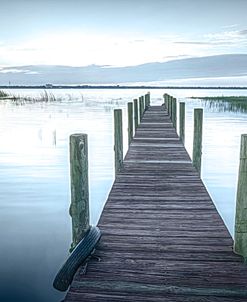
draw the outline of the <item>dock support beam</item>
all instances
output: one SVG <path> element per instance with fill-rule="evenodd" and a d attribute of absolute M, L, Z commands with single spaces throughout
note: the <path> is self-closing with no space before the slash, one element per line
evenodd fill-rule
<path fill-rule="evenodd" d="M 200 176 L 201 172 L 201 165 L 202 145 L 202 135 L 203 115 L 203 109 L 200 108 L 194 109 L 194 130 L 193 149 L 193 161 L 192 159 L 193 165 L 196 169 L 198 172 Z"/>
<path fill-rule="evenodd" d="M 130 102 L 128 104 L 128 144 L 130 145 L 131 142 L 133 138 L 133 104 L 134 103 Z"/>
<path fill-rule="evenodd" d="M 183 144 L 185 143 L 185 102 L 180 102 L 179 105 L 179 132 L 180 138 Z"/>
<path fill-rule="evenodd" d="M 71 187 L 71 203 L 70 207 L 69 212 L 72 218 L 72 239 L 71 250 L 73 250 L 78 243 L 84 236 L 89 227 L 89 198 L 88 175 L 88 143 L 87 134 L 74 134 L 70 136 L 70 165 Z"/>
<path fill-rule="evenodd" d="M 236 206 L 235 225 L 235 235 L 234 248 L 234 252 L 243 256 L 247 263 L 247 134 L 243 134 L 241 137 L 240 158 L 239 173 L 238 181 L 237 196 Z"/>
<path fill-rule="evenodd" d="M 115 163 L 115 177 L 117 174 L 121 169 L 123 165 L 123 141 L 122 122 L 122 110 L 120 109 L 115 109 L 114 112 L 114 143 Z"/>

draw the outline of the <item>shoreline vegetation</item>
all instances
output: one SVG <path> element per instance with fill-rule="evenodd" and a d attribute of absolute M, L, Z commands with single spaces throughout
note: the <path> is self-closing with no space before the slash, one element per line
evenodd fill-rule
<path fill-rule="evenodd" d="M 39 95 L 41 96 L 30 97 L 15 95 L 10 94 L 2 90 L 0 90 L 0 101 L 3 100 L 10 100 L 18 104 L 28 103 L 47 102 L 57 102 L 62 100 L 61 98 L 55 97 L 50 91 L 49 93 L 45 90 Z"/>
<path fill-rule="evenodd" d="M 219 111 L 224 111 L 239 112 L 246 113 L 247 111 L 247 96 L 215 96 L 209 97 L 211 96 L 207 96 L 205 97 L 191 97 L 191 99 L 196 99 L 200 100 L 206 104 L 209 108 L 218 110 Z"/>

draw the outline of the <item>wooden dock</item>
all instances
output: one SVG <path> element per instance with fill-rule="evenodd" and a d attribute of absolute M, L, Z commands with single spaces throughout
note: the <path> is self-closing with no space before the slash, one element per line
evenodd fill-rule
<path fill-rule="evenodd" d="M 172 125 L 171 121 L 163 106 L 152 106 L 146 111 L 134 137 L 124 161 L 122 170 L 117 176 L 98 224 L 103 235 L 95 253 L 101 260 L 93 258 L 88 262 L 86 271 L 81 267 L 77 273 L 64 301 L 68 302 L 83 301 L 166 301 L 187 302 L 202 301 L 231 302 L 247 301 L 247 267 L 240 256 L 233 253 L 233 241 L 215 207 L 197 172 L 191 164 L 191 160 Z"/>

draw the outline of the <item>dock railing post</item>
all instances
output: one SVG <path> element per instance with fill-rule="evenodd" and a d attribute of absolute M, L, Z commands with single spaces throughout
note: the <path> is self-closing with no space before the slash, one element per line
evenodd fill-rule
<path fill-rule="evenodd" d="M 115 163 L 115 177 L 117 174 L 121 169 L 123 165 L 123 142 L 122 123 L 122 110 L 120 109 L 115 109 L 114 112 L 114 143 Z"/>
<path fill-rule="evenodd" d="M 169 96 L 165 93 L 163 96 L 164 100 L 164 105 L 166 110 L 168 110 L 167 96 Z"/>
<path fill-rule="evenodd" d="M 148 106 L 148 102 L 149 94 L 145 94 L 144 99 L 145 99 L 144 102 L 145 106 L 145 110 L 147 110 L 149 105 Z"/>
<path fill-rule="evenodd" d="M 185 102 L 180 102 L 179 105 L 179 132 L 180 138 L 184 145 L 185 139 Z"/>
<path fill-rule="evenodd" d="M 170 119 L 172 115 L 172 96 L 169 95 L 168 100 L 168 112 Z"/>
<path fill-rule="evenodd" d="M 134 103 L 130 102 L 128 104 L 128 144 L 130 145 L 131 142 L 133 138 L 133 104 Z"/>
<path fill-rule="evenodd" d="M 138 112 L 138 100 L 136 99 L 133 100 L 134 104 L 134 122 L 135 132 L 138 126 L 138 119 L 139 121 Z"/>
<path fill-rule="evenodd" d="M 193 148 L 193 158 L 192 163 L 194 167 L 195 167 L 199 174 L 200 176 L 201 172 L 201 165 L 202 145 L 202 137 L 203 117 L 203 109 L 199 108 L 195 108 L 197 109 L 194 109 L 194 129 Z"/>
<path fill-rule="evenodd" d="M 247 262 L 247 134 L 242 134 L 241 137 L 240 158 L 239 171 L 238 179 L 237 196 L 236 204 L 235 225 L 235 233 L 234 248 L 234 252 L 243 256 L 246 264 Z"/>
<path fill-rule="evenodd" d="M 141 96 L 141 101 L 142 113 L 142 117 L 145 111 L 145 107 L 144 96 Z"/>
<path fill-rule="evenodd" d="M 71 202 L 69 212 L 72 218 L 72 239 L 71 250 L 73 250 L 78 243 L 84 236 L 89 227 L 89 197 L 88 174 L 88 141 L 87 134 L 80 134 L 72 134 L 70 137 L 70 166 L 71 188 Z"/>
<path fill-rule="evenodd" d="M 143 98 L 139 97 L 139 105 L 138 103 L 139 107 L 138 105 L 139 109 L 139 124 L 141 122 L 142 116 L 142 99 Z"/>
<path fill-rule="evenodd" d="M 172 114 L 171 118 L 173 125 L 176 131 L 177 129 L 177 102 L 176 98 L 172 98 Z"/>

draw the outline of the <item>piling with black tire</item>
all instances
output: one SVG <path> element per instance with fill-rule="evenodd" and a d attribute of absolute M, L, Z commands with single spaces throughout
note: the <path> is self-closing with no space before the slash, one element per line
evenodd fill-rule
<path fill-rule="evenodd" d="M 89 227 L 89 197 L 88 174 L 88 141 L 87 134 L 72 134 L 70 137 L 70 166 L 71 188 L 71 203 L 70 207 L 69 212 L 72 218 L 72 239 L 71 250 L 73 250 L 78 243 L 85 235 Z"/>
<path fill-rule="evenodd" d="M 195 109 L 194 110 L 194 129 L 193 148 L 193 158 L 192 162 L 194 167 L 195 167 L 199 174 L 201 174 L 201 166 L 202 146 L 202 137 L 203 117 L 203 109 L 199 108 Z"/>
<path fill-rule="evenodd" d="M 247 262 L 247 134 L 243 134 L 241 137 L 240 158 L 239 171 L 238 179 L 237 196 L 236 204 L 235 225 L 235 233 L 234 248 L 234 252 L 244 257 L 245 262 Z"/>
<path fill-rule="evenodd" d="M 122 122 L 122 110 L 120 109 L 115 109 L 114 112 L 114 143 L 115 163 L 115 177 L 119 171 L 122 169 L 123 163 L 123 141 Z"/>

